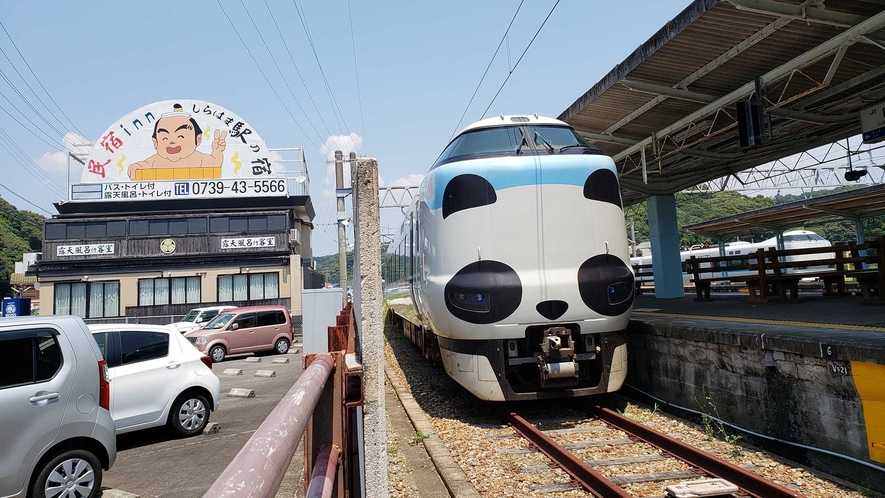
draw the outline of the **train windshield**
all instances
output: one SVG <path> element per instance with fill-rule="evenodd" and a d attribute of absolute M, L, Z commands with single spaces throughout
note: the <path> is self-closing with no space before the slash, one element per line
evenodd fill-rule
<path fill-rule="evenodd" d="M 464 133 L 453 141 L 443 152 L 435 163 L 434 167 L 451 161 L 477 158 L 516 155 L 521 147 L 528 153 L 528 148 L 523 142 L 522 129 L 518 126 L 479 129 Z"/>
<path fill-rule="evenodd" d="M 529 135 L 533 140 L 538 150 L 543 151 L 545 150 L 551 153 L 602 153 L 596 148 L 579 135 L 571 128 L 559 126 L 529 126 L 527 129 Z"/>

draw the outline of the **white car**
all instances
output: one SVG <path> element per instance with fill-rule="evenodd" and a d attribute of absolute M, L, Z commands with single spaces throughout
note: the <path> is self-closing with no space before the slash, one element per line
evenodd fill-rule
<path fill-rule="evenodd" d="M 222 312 L 229 309 L 235 309 L 235 306 L 217 306 L 211 307 L 196 308 L 191 310 L 178 322 L 168 325 L 174 330 L 176 330 L 183 334 L 200 328 L 207 323 L 213 318 Z"/>
<path fill-rule="evenodd" d="M 111 389 L 110 411 L 118 434 L 167 425 L 181 436 L 192 436 L 202 432 L 209 420 L 210 412 L 217 409 L 220 398 L 220 381 L 212 371 L 210 358 L 199 351 L 182 335 L 162 326 L 126 324 L 104 324 L 88 326 L 108 365 Z"/>

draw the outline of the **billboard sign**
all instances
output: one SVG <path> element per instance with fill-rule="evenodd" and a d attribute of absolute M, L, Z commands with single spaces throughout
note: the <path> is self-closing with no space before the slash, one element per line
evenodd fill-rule
<path fill-rule="evenodd" d="M 863 143 L 874 143 L 885 140 L 885 103 L 880 103 L 875 106 L 865 109 L 861 111 L 861 119 Z"/>
<path fill-rule="evenodd" d="M 152 103 L 128 114 L 109 127 L 94 144 L 86 160 L 80 183 L 69 186 L 69 201 L 115 201 L 268 196 L 287 195 L 287 184 L 282 172 L 272 161 L 272 156 L 265 143 L 253 128 L 239 116 L 225 108 L 205 101 L 180 99 Z"/>

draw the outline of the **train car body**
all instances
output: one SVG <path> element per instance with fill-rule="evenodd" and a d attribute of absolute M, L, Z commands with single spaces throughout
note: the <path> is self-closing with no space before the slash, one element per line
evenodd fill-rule
<path fill-rule="evenodd" d="M 761 242 L 755 243 L 743 241 L 738 241 L 725 244 L 723 255 L 718 247 L 694 247 L 680 252 L 680 258 L 683 263 L 692 256 L 699 259 L 723 256 L 755 254 L 758 249 L 769 249 L 777 246 L 776 238 L 771 238 Z M 788 231 L 783 233 L 784 248 L 788 250 L 822 247 L 830 247 L 831 243 L 813 231 L 801 230 Z M 832 257 L 832 254 L 810 254 L 788 256 L 784 259 L 789 262 L 800 261 L 808 261 L 823 258 Z M 739 277 L 749 275 L 756 272 L 746 271 L 726 271 L 724 272 L 711 272 L 718 277 L 726 277 L 730 276 Z M 631 265 L 645 265 L 652 264 L 652 256 L 648 255 L 630 258 Z M 787 273 L 797 273 L 819 271 L 822 267 L 814 267 L 802 268 L 788 268 Z M 693 285 L 690 281 L 692 275 L 685 272 L 685 268 L 683 264 L 682 278 L 684 286 L 689 287 Z M 653 283 L 653 276 L 636 277 L 641 282 L 649 284 Z"/>
<path fill-rule="evenodd" d="M 559 120 L 534 116 L 501 116 L 469 125 L 451 141 L 423 180 L 417 198 L 408 211 L 399 237 L 391 245 L 388 269 L 401 267 L 401 275 L 388 275 L 388 287 L 408 287 L 418 316 L 432 332 L 447 374 L 479 398 L 498 401 L 575 396 L 610 392 L 619 389 L 626 375 L 626 346 L 623 334 L 632 310 L 634 284 L 615 164 Z"/>

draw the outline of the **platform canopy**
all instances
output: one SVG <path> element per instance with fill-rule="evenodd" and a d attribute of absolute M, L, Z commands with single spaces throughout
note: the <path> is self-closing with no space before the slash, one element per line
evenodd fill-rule
<path fill-rule="evenodd" d="M 695 0 L 558 116 L 614 159 L 620 174 L 625 206 L 640 202 L 648 195 L 668 194 L 861 133 L 860 111 L 885 100 L 885 0 Z M 735 102 L 755 97 L 757 77 L 771 122 L 771 137 L 755 148 L 740 146 Z"/>
<path fill-rule="evenodd" d="M 685 229 L 696 233 L 720 238 L 754 232 L 761 228 L 780 230 L 799 227 L 812 221 L 823 221 L 835 219 L 849 219 L 853 221 L 874 216 L 885 214 L 885 183 L 869 187 L 793 202 L 718 219 L 686 226 Z"/>

